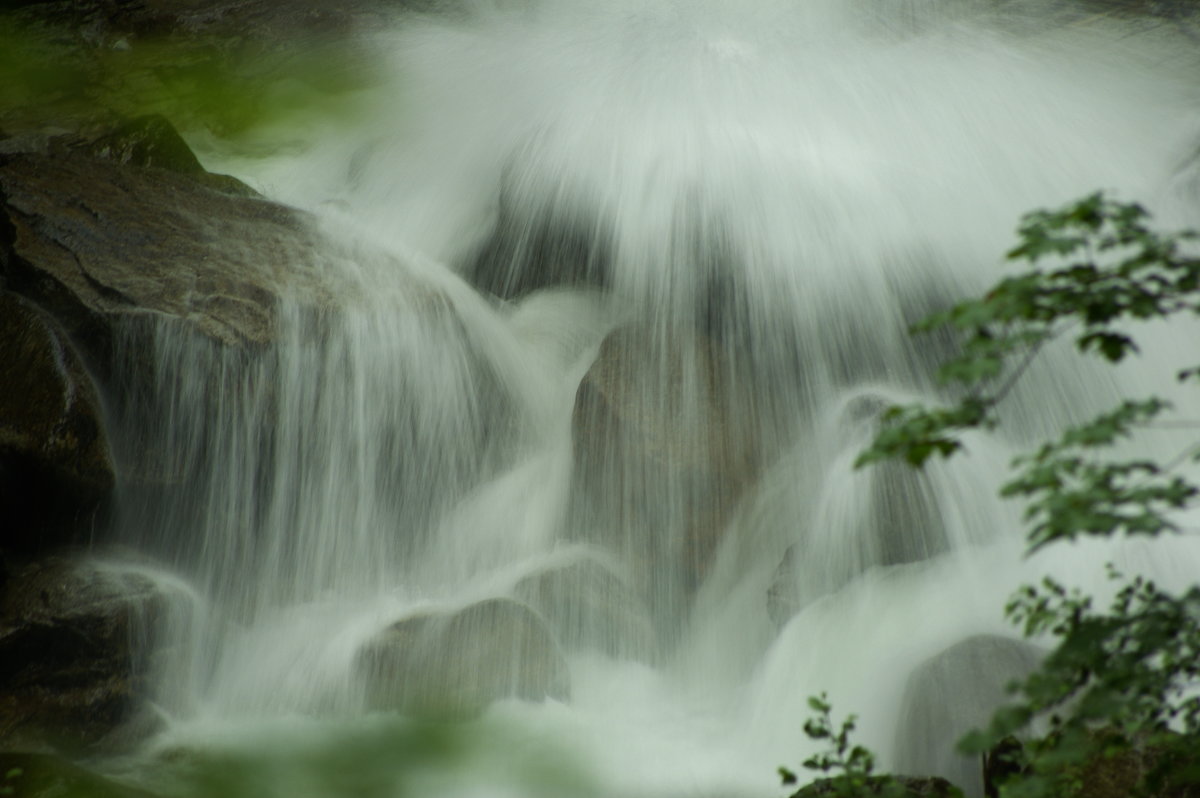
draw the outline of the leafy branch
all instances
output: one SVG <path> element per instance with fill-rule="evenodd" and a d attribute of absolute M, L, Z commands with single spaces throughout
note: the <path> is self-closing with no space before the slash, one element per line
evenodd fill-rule
<path fill-rule="evenodd" d="M 1088 764 L 1123 756 L 1139 758 L 1139 794 L 1161 795 L 1164 788 L 1196 790 L 1200 777 L 1200 585 L 1175 594 L 1142 577 L 1128 579 L 1110 567 L 1109 578 L 1121 585 L 1106 610 L 1095 609 L 1095 599 L 1050 580 L 1020 589 L 1005 612 L 1029 636 L 1051 635 L 1058 643 L 1041 668 L 1016 687 L 1017 702 L 996 712 L 988 729 L 969 734 L 959 745 L 965 753 L 987 753 L 1039 721 L 1049 731 L 1025 746 L 1011 778 L 1000 787 L 1003 798 L 1060 798 L 1087 794 Z M 939 380 L 958 388 L 963 398 L 947 407 L 905 406 L 885 411 L 875 443 L 859 457 L 858 465 L 899 457 L 920 468 L 933 455 L 948 457 L 961 450 L 960 433 L 997 426 L 996 409 L 1049 341 L 1071 335 L 1079 352 L 1114 364 L 1141 350 L 1121 324 L 1200 313 L 1200 261 L 1184 252 L 1184 243 L 1197 238 L 1193 232 L 1162 234 L 1149 229 L 1147 212 L 1139 205 L 1115 202 L 1097 193 L 1062 209 L 1029 213 L 1018 228 L 1019 243 L 1007 257 L 1032 267 L 1023 274 L 1002 280 L 981 298 L 963 302 L 916 325 L 914 333 L 949 327 L 959 337 L 961 351 L 938 371 Z M 1172 406 L 1158 397 L 1126 401 L 1014 460 L 1015 473 L 1000 495 L 1025 499 L 1030 551 L 1076 537 L 1154 536 L 1181 531 L 1177 513 L 1194 505 L 1200 489 L 1178 471 L 1200 457 L 1194 440 L 1173 460 L 1116 459 L 1110 450 L 1142 428 L 1167 425 L 1161 418 Z M 1181 383 L 1200 380 L 1200 366 L 1174 375 Z"/>
<path fill-rule="evenodd" d="M 803 762 L 803 768 L 824 775 L 820 795 L 835 798 L 858 798 L 862 796 L 877 796 L 881 798 L 904 798 L 907 794 L 903 785 L 892 777 L 874 774 L 875 761 L 873 753 L 862 745 L 851 743 L 851 735 L 856 727 L 856 716 L 850 715 L 839 726 L 834 723 L 832 716 L 832 706 L 826 694 L 808 697 L 808 706 L 815 714 L 805 721 L 803 729 L 810 740 L 826 741 L 829 747 L 824 751 L 811 756 Z M 797 774 L 781 766 L 778 770 L 784 785 L 797 784 Z"/>

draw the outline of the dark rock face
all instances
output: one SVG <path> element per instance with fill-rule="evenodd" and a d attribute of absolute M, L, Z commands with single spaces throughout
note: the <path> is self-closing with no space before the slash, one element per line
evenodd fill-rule
<path fill-rule="evenodd" d="M 229 194 L 196 177 L 153 167 L 135 168 L 69 151 L 56 157 L 29 153 L 12 155 L 0 162 L 0 199 L 5 204 L 0 219 L 0 274 L 10 290 L 25 296 L 55 316 L 75 339 L 100 347 L 111 338 L 111 322 L 124 314 L 164 313 L 184 319 L 208 335 L 228 344 L 260 343 L 270 338 L 274 323 L 274 293 L 287 275 L 315 266 L 317 243 L 300 212 L 259 199 Z"/>
<path fill-rule="evenodd" d="M 464 276 L 479 289 L 506 299 L 518 299 L 540 289 L 567 286 L 605 287 L 609 280 L 611 246 L 596 209 L 564 202 L 541 208 L 517 210 L 517 201 L 502 188 L 496 227 L 471 260 L 463 268 Z"/>
<path fill-rule="evenodd" d="M 28 552 L 83 538 L 95 523 L 115 480 L 108 450 L 99 403 L 89 377 L 68 339 L 56 324 L 15 295 L 0 293 L 0 400 L 0 516 L 3 520 L 0 549 Z"/>
<path fill-rule="evenodd" d="M 392 709 L 419 716 L 459 719 L 478 714 L 492 701 L 508 697 L 536 700 L 567 698 L 569 679 L 566 665 L 553 638 L 542 619 L 526 605 L 509 599 L 488 599 L 451 614 L 412 616 L 391 626 L 363 647 L 357 658 L 356 667 L 365 687 L 368 705 L 375 709 Z"/>
<path fill-rule="evenodd" d="M 980 798 L 983 794 L 980 759 L 957 754 L 955 743 L 971 729 L 986 726 L 994 710 L 1009 700 L 1005 688 L 1009 682 L 1025 677 L 1038 666 L 1043 653 L 1036 647 L 1020 640 L 987 635 L 972 637 L 954 645 L 923 663 L 910 676 L 903 701 L 897 737 L 896 768 L 903 772 L 936 774 L 949 778 L 961 787 L 968 798 Z"/>
<path fill-rule="evenodd" d="M 162 115 L 148 115 L 130 121 L 88 143 L 83 150 L 95 157 L 121 164 L 156 167 L 183 174 L 199 176 L 208 174 L 179 134 Z"/>
<path fill-rule="evenodd" d="M 72 751 L 100 744 L 126 726 L 140 722 L 147 652 L 137 641 L 146 642 L 168 599 L 148 578 L 51 556 L 15 572 L 0 599 L 0 739 L 10 746 L 48 743 Z"/>

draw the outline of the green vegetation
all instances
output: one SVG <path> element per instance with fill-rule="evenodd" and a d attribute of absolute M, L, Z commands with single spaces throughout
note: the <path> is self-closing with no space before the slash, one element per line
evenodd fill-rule
<path fill-rule="evenodd" d="M 805 722 L 804 731 L 809 738 L 816 741 L 826 741 L 830 747 L 825 751 L 814 755 L 803 762 L 803 768 L 820 774 L 825 780 L 825 788 L 821 794 L 835 798 L 853 798 L 864 795 L 878 796 L 882 798 L 903 798 L 906 790 L 888 775 L 874 775 L 874 754 L 864 747 L 850 742 L 850 736 L 856 726 L 856 718 L 853 714 L 836 727 L 832 718 L 832 707 L 826 694 L 808 698 L 809 706 L 816 714 Z M 778 771 L 785 786 L 798 783 L 798 777 L 786 768 L 781 767 Z"/>
<path fill-rule="evenodd" d="M 129 118 L 159 113 L 184 130 L 206 130 L 220 137 L 239 137 L 266 125 L 298 122 L 317 114 L 330 118 L 353 118 L 355 92 L 378 79 L 368 58 L 342 37 L 316 37 L 278 42 L 238 40 L 227 34 L 192 35 L 152 34 L 88 38 L 73 20 L 40 19 L 12 12 L 0 12 L 0 127 L 11 132 L 46 126 L 75 130 L 112 117 Z"/>
<path fill-rule="evenodd" d="M 0 796 L 10 796 L 15 794 L 15 789 L 14 784 L 23 774 L 22 768 L 8 768 L 4 777 L 3 783 L 0 787 Z"/>
<path fill-rule="evenodd" d="M 1126 578 L 1110 565 L 1108 575 L 1118 589 L 1110 604 L 1100 608 L 1094 598 L 1047 578 L 1040 586 L 1022 586 L 1005 611 L 1027 636 L 1052 636 L 1056 645 L 1041 668 L 1014 688 L 1015 703 L 997 710 L 988 728 L 971 733 L 959 745 L 965 753 L 987 754 L 1018 731 L 1046 730 L 1023 746 L 1009 746 L 1008 778 L 998 786 L 1002 798 L 1065 798 L 1103 793 L 1095 774 L 1125 767 L 1123 794 L 1160 796 L 1190 794 L 1200 784 L 1200 584 L 1174 593 L 1140 577 Z M 1007 256 L 1029 268 L 1001 281 L 980 298 L 966 301 L 917 324 L 915 332 L 949 329 L 959 338 L 961 353 L 943 365 L 938 376 L 960 393 L 958 401 L 943 407 L 904 406 L 887 410 L 873 446 L 859 457 L 859 465 L 900 457 L 918 467 L 934 456 L 949 457 L 962 450 L 961 432 L 998 426 L 996 410 L 1048 342 L 1071 339 L 1080 354 L 1116 364 L 1140 351 L 1134 336 L 1137 322 L 1200 314 L 1200 261 L 1186 250 L 1195 233 L 1155 233 L 1143 208 L 1095 194 L 1059 210 L 1031 212 L 1019 226 L 1019 243 Z M 1184 436 L 1179 455 L 1163 462 L 1150 457 L 1115 457 L 1114 444 L 1136 443 L 1139 431 L 1166 423 L 1171 404 L 1157 396 L 1131 400 L 1074 427 L 1014 461 L 1015 476 L 1001 488 L 1001 495 L 1025 500 L 1029 552 L 1077 538 L 1180 534 L 1179 512 L 1193 506 L 1200 491 L 1184 471 L 1200 458 L 1200 426 L 1183 418 L 1169 420 Z M 870 757 L 861 753 L 839 765 L 848 785 Z M 1181 382 L 1196 382 L 1200 368 L 1187 368 L 1174 375 Z M 822 697 L 814 706 L 828 729 L 828 707 Z M 838 736 L 838 756 L 846 743 Z"/>

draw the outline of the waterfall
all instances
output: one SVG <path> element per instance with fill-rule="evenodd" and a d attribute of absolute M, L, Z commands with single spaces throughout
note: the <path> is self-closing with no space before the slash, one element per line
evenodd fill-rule
<path fill-rule="evenodd" d="M 308 209 L 342 249 L 328 257 L 329 298 L 315 303 L 300 285 L 281 286 L 276 342 L 254 352 L 219 346 L 166 320 L 138 322 L 125 341 L 130 363 L 150 360 L 155 380 L 124 402 L 117 454 L 123 476 L 117 537 L 190 586 L 197 609 L 173 620 L 156 696 L 168 724 L 148 752 L 239 751 L 263 768 L 243 789 L 337 795 L 369 785 L 379 795 L 759 796 L 777 794 L 776 765 L 795 766 L 812 750 L 802 731 L 806 696 L 828 690 L 838 712 L 854 713 L 883 766 L 944 768 L 946 739 L 912 741 L 937 705 L 952 703 L 940 725 L 959 724 L 1037 653 L 1014 643 L 1001 609 L 1011 590 L 1049 570 L 1098 590 L 1094 566 L 1111 559 L 1187 583 L 1200 559 L 1188 543 L 1075 547 L 1024 560 L 1019 510 L 995 497 L 1011 457 L 1033 442 L 1157 380 L 1183 351 L 1173 330 L 1153 330 L 1147 358 L 1116 371 L 1080 362 L 1066 346 L 1045 352 L 1009 399 L 1000 433 L 969 439 L 968 454 L 918 474 L 898 465 L 852 469 L 885 404 L 944 398 L 931 373 L 953 344 L 906 333 L 919 318 L 996 280 L 1018 216 L 1104 187 L 1149 204 L 1165 226 L 1196 223 L 1197 196 L 1180 167 L 1194 148 L 1199 113 L 1194 58 L 1167 30 L 1143 31 L 1063 5 L 815 0 L 558 0 L 461 3 L 404 13 L 361 43 L 387 62 L 390 78 L 368 92 L 363 118 L 263 133 L 272 155 L 199 141 L 208 168 L 237 174 L 272 198 Z M 459 717 L 455 730 L 414 732 L 406 719 L 430 708 Z M 980 655 L 996 670 L 954 664 Z M 321 763 L 355 772 L 331 781 Z"/>

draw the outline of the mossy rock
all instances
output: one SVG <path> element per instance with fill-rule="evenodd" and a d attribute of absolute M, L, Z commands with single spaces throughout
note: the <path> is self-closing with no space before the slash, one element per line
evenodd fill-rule
<path fill-rule="evenodd" d="M 512 697 L 528 700 L 566 699 L 570 680 L 565 662 L 552 635 L 541 618 L 525 604 L 509 599 L 498 598 L 481 601 L 454 612 L 407 617 L 384 630 L 361 649 L 356 660 L 356 669 L 364 686 L 369 709 L 397 710 L 414 716 L 444 719 L 465 719 L 481 713 L 492 701 Z"/>

